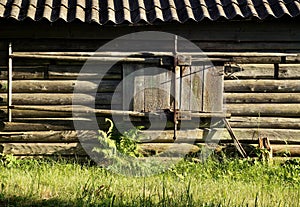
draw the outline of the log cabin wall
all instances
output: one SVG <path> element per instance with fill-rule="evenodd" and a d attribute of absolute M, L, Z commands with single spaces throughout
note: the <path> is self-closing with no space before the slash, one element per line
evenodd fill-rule
<path fill-rule="evenodd" d="M 51 155 L 55 154 L 66 155 L 85 155 L 80 149 L 70 113 L 34 111 L 13 109 L 13 122 L 4 121 L 7 116 L 6 105 L 7 54 L 8 43 L 12 42 L 14 51 L 93 51 L 113 38 L 132 32 L 150 30 L 164 31 L 177 34 L 192 41 L 204 51 L 245 52 L 277 52 L 300 53 L 300 28 L 296 22 L 290 21 L 284 21 L 246 22 L 235 21 L 231 22 L 221 22 L 177 25 L 173 24 L 150 26 L 107 26 L 89 25 L 78 23 L 67 24 L 61 23 L 50 24 L 29 22 L 22 24 L 14 22 L 1 24 L 5 30 L 0 33 L 0 54 L 1 84 L 0 95 L 2 99 L 1 114 L 4 122 L 0 134 L 0 145 L 3 153 L 10 153 L 21 156 L 26 155 Z M 257 64 L 255 59 L 251 60 L 245 59 L 245 63 L 240 64 L 244 71 L 224 75 L 224 88 L 225 106 L 232 115 L 230 122 L 237 137 L 243 142 L 256 143 L 259 136 L 266 136 L 271 140 L 271 144 L 289 143 L 291 151 L 297 148 L 300 141 L 300 71 L 299 57 L 284 60 L 279 64 L 272 64 L 271 60 L 266 59 L 266 64 Z M 24 59 L 14 60 L 13 72 L 13 105 L 30 105 L 45 106 L 50 105 L 67 106 L 72 104 L 72 94 L 76 78 L 82 64 L 72 62 Z M 122 65 L 117 65 L 106 75 L 104 85 L 98 89 L 101 108 L 109 108 L 111 94 L 115 85 L 122 80 Z M 180 131 L 180 137 L 195 136 L 199 142 L 203 142 L 206 130 L 202 129 L 191 132 Z M 169 142 L 172 137 L 171 133 L 165 132 L 162 136 L 166 138 L 154 142 Z M 224 143 L 230 140 L 228 133 L 223 133 L 220 138 Z M 85 97 L 85 101 L 90 101 L 89 97 Z M 151 148 L 153 144 L 144 144 Z"/>

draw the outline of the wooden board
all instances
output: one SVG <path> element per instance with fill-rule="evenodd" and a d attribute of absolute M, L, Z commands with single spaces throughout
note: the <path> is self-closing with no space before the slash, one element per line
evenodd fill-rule
<path fill-rule="evenodd" d="M 282 79 L 300 79 L 300 64 L 279 64 L 279 78 Z"/>
<path fill-rule="evenodd" d="M 226 108 L 228 112 L 232 114 L 232 116 L 270 116 L 275 117 L 273 116 L 284 117 L 299 117 L 300 115 L 300 104 L 296 103 L 291 104 L 285 103 L 280 103 L 256 104 L 250 104 L 246 103 L 248 104 L 226 104 L 225 107 Z"/>
<path fill-rule="evenodd" d="M 80 143 L 6 143 L 4 144 L 0 144 L 3 148 L 3 149 L 2 153 L 6 154 L 23 155 L 23 156 L 30 155 L 73 155 L 71 156 L 78 155 L 86 155 L 86 154 L 82 148 L 79 144 Z"/>
<path fill-rule="evenodd" d="M 14 93 L 12 97 L 12 101 L 13 105 L 72 105 L 72 101 L 74 94 L 70 93 L 31 93 L 33 94 L 27 93 Z M 113 93 L 97 93 L 95 97 L 93 95 L 87 94 L 83 94 L 80 93 L 76 94 L 76 104 L 86 105 L 90 105 L 95 103 L 97 105 L 110 105 L 112 104 L 111 100 L 113 95 Z M 7 101 L 7 94 L 0 93 L 0 98 L 1 100 L 0 105 L 6 105 Z M 122 102 L 121 97 L 117 96 L 121 93 L 116 92 L 116 97 L 115 95 L 117 103 L 118 102 Z"/>
<path fill-rule="evenodd" d="M 225 92 L 276 92 L 300 92 L 300 87 L 299 80 L 225 80 L 224 83 L 224 88 Z"/>
<path fill-rule="evenodd" d="M 49 79 L 77 79 L 79 74 L 80 74 L 80 79 L 95 79 L 95 75 L 97 77 L 102 77 L 102 79 L 110 79 L 117 80 L 121 79 L 122 75 L 121 67 L 120 65 L 116 65 L 112 68 L 108 69 L 109 66 L 105 66 L 104 64 L 94 65 L 90 64 L 86 65 L 84 70 L 88 72 L 89 73 L 85 73 L 81 72 L 81 71 L 83 67 L 82 65 L 69 65 L 71 64 L 63 65 L 55 65 L 51 64 L 48 69 L 48 73 Z"/>
<path fill-rule="evenodd" d="M 277 141 L 300 142 L 300 129 L 275 129 L 253 128 L 232 128 L 236 136 L 241 142 L 246 141 L 248 142 L 251 141 L 255 143 L 260 136 L 264 136 L 268 137 L 272 142 Z M 205 140 L 208 142 L 229 141 L 233 141 L 232 140 L 228 132 L 223 128 L 221 129 L 215 129 L 220 131 L 213 136 L 208 139 L 210 140 L 206 140 L 209 136 L 210 130 L 205 129 L 189 130 L 179 130 L 177 136 L 176 143 L 188 143 L 205 142 Z M 173 137 L 173 132 L 170 130 L 166 130 L 162 132 L 156 131 L 148 131 L 143 132 L 144 137 L 143 142 L 161 143 L 165 143 L 174 142 Z"/>
<path fill-rule="evenodd" d="M 230 125 L 234 128 L 256 128 L 285 129 L 300 129 L 300 118 L 294 118 L 274 117 L 236 117 L 234 116 L 229 119 Z"/>
<path fill-rule="evenodd" d="M 131 103 L 129 109 L 136 111 L 151 112 L 160 110 L 170 108 L 170 102 L 171 94 L 170 96 L 171 84 L 171 78 L 172 72 L 164 69 L 153 67 L 150 65 L 124 64 L 123 69 L 123 76 L 126 77 L 123 81 L 123 103 Z M 127 75 L 135 71 L 134 75 Z M 128 109 L 128 106 L 124 106 L 124 109 Z"/>
<path fill-rule="evenodd" d="M 300 93 L 225 93 L 224 96 L 226 103 L 300 103 Z"/>
<path fill-rule="evenodd" d="M 75 89 L 76 84 L 80 84 L 81 88 L 77 92 L 90 92 L 94 91 L 103 92 L 114 92 L 116 87 L 119 82 L 118 80 L 104 80 L 98 85 L 98 80 L 82 81 L 78 82 L 75 80 L 14 80 L 13 83 L 13 93 L 69 93 L 73 93 L 74 87 Z M 0 92 L 7 92 L 7 81 L 2 80 L 0 83 Z"/>
<path fill-rule="evenodd" d="M 231 79 L 235 80 L 242 79 L 269 79 L 274 78 L 274 65 L 272 64 L 240 64 L 239 67 L 240 67 L 244 70 L 239 72 L 229 73 L 225 74 L 225 79 Z"/>
<path fill-rule="evenodd" d="M 191 95 L 189 100 L 190 102 L 190 110 L 193 111 L 203 111 L 203 87 L 204 75 L 203 67 L 199 66 L 194 66 L 190 68 L 191 73 L 190 77 L 191 85 L 191 90 L 190 95 Z"/>
<path fill-rule="evenodd" d="M 223 109 L 223 86 L 224 88 L 223 81 L 223 75 L 222 71 L 219 71 L 219 68 L 215 68 L 214 66 L 210 65 L 204 65 L 204 74 L 203 97 L 203 111 L 207 112 L 211 112 L 222 111 Z"/>
<path fill-rule="evenodd" d="M 87 154 L 79 143 L 2 143 L 0 145 L 1 153 L 8 154 L 13 154 L 16 156 L 47 156 L 51 155 L 68 156 L 87 156 Z M 140 145 L 142 152 L 146 153 L 146 154 L 167 152 L 170 153 L 179 153 L 183 155 L 192 152 L 198 152 L 201 148 L 194 145 L 188 144 L 143 144 Z M 274 156 L 281 156 L 285 155 L 295 157 L 300 157 L 300 145 L 280 145 L 270 143 L 273 150 Z M 200 145 L 203 147 L 207 147 L 208 149 L 220 151 L 227 146 L 222 146 Z M 252 144 L 252 149 L 258 145 Z"/>

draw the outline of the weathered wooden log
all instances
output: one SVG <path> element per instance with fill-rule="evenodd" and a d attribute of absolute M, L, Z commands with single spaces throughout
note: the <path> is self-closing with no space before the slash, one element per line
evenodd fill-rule
<path fill-rule="evenodd" d="M 224 95 L 226 103 L 300 103 L 300 93 L 230 93 L 228 92 L 224 94 Z"/>
<path fill-rule="evenodd" d="M 93 91 L 104 92 L 113 92 L 120 81 L 114 80 L 103 80 L 98 86 L 97 81 L 82 81 L 78 82 L 75 80 L 17 80 L 13 82 L 13 92 L 16 93 L 53 93 L 72 93 L 77 83 L 80 87 L 80 89 L 78 88 L 77 92 L 89 92 Z M 7 92 L 7 81 L 0 81 L 0 92 Z"/>
<path fill-rule="evenodd" d="M 27 108 L 31 106 L 22 106 L 28 109 L 24 110 L 24 109 L 13 109 L 12 112 L 13 120 L 16 118 L 52 118 L 65 117 L 65 118 L 73 116 L 72 112 L 73 111 L 68 109 L 66 110 L 59 110 L 59 107 L 64 107 L 64 105 L 61 106 L 55 105 L 51 106 L 41 106 L 40 110 L 35 109 L 29 110 L 31 109 Z M 0 117 L 3 118 L 7 118 L 7 107 L 0 106 Z M 99 105 L 96 107 L 103 109 L 107 109 L 107 110 L 111 109 L 111 105 Z M 83 117 L 89 117 L 90 115 L 90 111 L 86 116 L 84 112 L 80 113 Z M 114 108 L 120 108 L 121 110 L 121 106 L 115 105 Z M 98 114 L 100 115 L 95 114 L 98 116 L 105 116 L 102 114 Z M 71 106 L 67 106 L 66 108 L 72 108 Z M 38 106 L 33 106 L 36 107 L 40 107 Z M 50 110 L 49 108 L 48 108 L 46 107 L 50 107 Z M 58 110 L 54 109 L 57 108 Z M 52 110 L 51 107 L 53 108 Z"/>
<path fill-rule="evenodd" d="M 66 142 L 64 143 L 71 142 L 78 142 L 77 134 L 74 130 L 72 131 L 39 131 L 19 132 L 0 132 L 0 142 L 42 142 L 46 143 L 55 142 Z"/>
<path fill-rule="evenodd" d="M 272 56 L 266 57 L 268 56 L 260 56 L 262 57 L 256 56 L 258 57 L 234 57 L 232 58 L 232 62 L 239 63 L 251 63 L 266 64 L 270 64 L 281 63 L 282 61 L 281 57 Z"/>
<path fill-rule="evenodd" d="M 287 142 L 300 142 L 300 130 L 294 129 L 273 129 L 251 128 L 232 128 L 237 138 L 242 142 L 252 142 L 256 143 L 259 136 L 263 136 L 267 137 L 273 142 L 282 142 L 283 140 Z M 188 143 L 195 142 L 208 142 L 206 143 L 212 142 L 214 143 L 220 141 L 227 141 L 227 142 L 232 140 L 228 132 L 223 128 L 219 128 L 215 134 L 212 138 L 208 135 L 213 131 L 207 129 L 181 130 L 178 131 L 176 142 L 184 142 Z M 167 143 L 174 142 L 173 137 L 173 131 L 170 130 L 160 131 L 147 130 L 142 132 L 143 142 L 162 143 Z"/>
<path fill-rule="evenodd" d="M 15 124 L 10 127 L 16 126 L 16 130 L 7 132 L 4 131 L 0 133 L 0 141 L 3 142 L 68 142 L 77 141 L 77 136 L 75 131 L 63 130 L 65 131 L 17 131 L 18 124 Z M 270 141 L 276 143 L 280 143 L 284 142 L 293 143 L 300 142 L 300 130 L 292 129 L 249 129 L 233 128 L 233 130 L 236 135 L 241 142 L 253 143 L 257 142 L 258 137 L 263 136 L 269 137 Z M 218 143 L 218 141 L 227 142 L 231 142 L 231 137 L 225 129 L 216 129 L 217 131 L 212 138 L 209 134 L 213 131 L 206 129 L 185 129 L 181 130 L 178 130 L 177 136 L 176 143 L 190 143 L 190 144 L 207 142 L 208 143 Z M 173 143 L 173 132 L 170 128 L 170 130 L 146 130 L 141 132 L 141 142 L 146 143 Z M 29 122 L 28 127 L 29 129 L 33 129 L 40 125 L 32 125 L 31 127 Z M 99 123 L 105 128 L 105 123 Z M 49 127 L 49 124 L 44 127 L 45 128 Z M 88 132 L 88 129 L 83 130 Z M 23 127 L 20 124 L 19 127 Z"/>
<path fill-rule="evenodd" d="M 122 69 L 121 70 L 121 65 L 113 65 L 115 66 L 111 68 L 107 68 L 111 66 L 99 65 L 93 65 L 95 66 L 88 64 L 90 65 L 86 66 L 90 72 L 91 73 L 86 73 L 81 72 L 81 71 L 83 67 L 82 65 L 49 65 L 48 71 L 48 75 L 49 79 L 77 79 L 79 76 L 81 80 L 84 79 L 90 79 L 92 80 L 96 78 L 94 77 L 99 77 L 101 76 L 103 80 L 109 79 L 112 80 L 120 80 L 122 75 L 121 73 Z"/>
<path fill-rule="evenodd" d="M 240 64 L 242 65 L 238 65 L 244 70 L 242 71 L 231 73 L 225 74 L 225 79 L 235 79 L 233 80 L 240 79 L 254 79 L 252 78 L 259 79 L 268 79 L 274 78 L 274 64 Z"/>
<path fill-rule="evenodd" d="M 300 85 L 298 80 L 237 80 L 228 80 L 224 81 L 224 88 L 225 92 L 300 92 Z"/>
<path fill-rule="evenodd" d="M 90 73 L 80 73 L 81 69 L 83 68 L 83 64 L 77 65 L 70 64 L 64 65 L 60 65 L 56 64 L 56 65 L 50 64 L 52 65 L 35 65 L 13 66 L 13 80 L 32 80 L 49 79 L 58 80 L 56 79 L 63 80 L 76 80 L 80 74 L 80 79 L 89 79 L 93 80 L 96 77 L 102 76 L 102 79 L 115 79 L 113 80 L 121 79 L 121 66 L 119 65 L 113 67 L 109 69 L 104 66 L 106 65 L 101 65 L 101 67 L 98 65 L 93 66 L 91 65 L 88 66 Z M 7 66 L 0 66 L 0 80 L 7 80 Z M 95 68 L 94 72 L 92 72 L 92 68 Z"/>
<path fill-rule="evenodd" d="M 1 153 L 8 154 L 12 154 L 16 156 L 47 156 L 51 155 L 72 156 L 76 155 L 79 156 L 87 156 L 87 154 L 79 143 L 2 143 L 0 145 Z M 164 153 L 174 155 L 174 153 L 183 155 L 187 154 L 191 152 L 197 152 L 202 149 L 194 145 L 188 144 L 174 144 L 144 144 L 140 145 L 142 151 L 146 154 L 153 153 L 151 154 Z M 273 150 L 274 156 L 283 156 L 300 157 L 300 145 L 275 145 L 271 143 Z M 209 145 L 203 145 L 213 151 L 220 151 L 227 146 Z M 254 147 L 253 148 L 257 147 L 257 143 L 250 146 Z"/>
<path fill-rule="evenodd" d="M 38 155 L 69 155 L 86 155 L 86 154 L 82 148 L 79 144 L 80 143 L 2 143 L 4 144 L 0 144 L 3 148 L 2 153 L 5 154 L 10 154 L 22 156 L 31 155 L 29 156 Z"/>
<path fill-rule="evenodd" d="M 112 51 L 110 52 L 14 52 L 13 55 L 15 57 L 19 57 L 36 56 L 40 55 L 45 56 L 77 56 L 81 57 L 84 56 L 107 57 L 116 57 L 121 56 L 119 57 L 130 56 L 143 56 L 147 55 L 156 56 L 173 56 L 173 52 L 159 52 L 155 51 L 139 52 L 116 52 Z M 177 54 L 182 55 L 200 56 L 221 57 L 284 57 L 288 56 L 295 57 L 297 56 L 297 54 L 285 53 L 280 53 L 260 52 L 180 52 Z"/>
<path fill-rule="evenodd" d="M 286 156 L 299 157 L 300 155 L 300 145 L 272 145 L 271 143 L 271 146 L 273 150 L 273 154 L 276 156 Z"/>
<path fill-rule="evenodd" d="M 291 62 L 296 63 L 300 63 L 300 54 L 296 55 L 298 56 L 294 56 L 288 57 L 286 58 L 286 62 L 289 62 L 287 63 Z"/>
<path fill-rule="evenodd" d="M 47 68 L 47 66 L 36 66 L 32 65 L 34 66 L 14 66 L 12 76 L 13 80 L 24 79 L 44 79 L 45 77 L 45 71 Z M 1 66 L 0 69 L 0 80 L 7 80 L 7 72 L 8 68 L 5 66 Z"/>
<path fill-rule="evenodd" d="M 13 105 L 72 105 L 73 97 L 74 95 L 71 93 L 14 93 L 12 96 L 12 101 Z M 76 94 L 76 104 L 80 104 L 84 105 L 87 104 L 91 105 L 95 103 L 97 105 L 102 105 L 100 104 L 108 105 L 112 104 L 112 98 L 114 94 L 110 93 L 97 93 L 95 97 L 93 95 L 85 94 Z M 0 93 L 0 98 L 1 100 L 0 105 L 5 105 L 7 102 L 7 94 Z M 120 96 L 116 95 L 120 93 L 116 92 L 114 97 L 115 97 L 116 102 L 122 103 L 121 102 Z"/>
<path fill-rule="evenodd" d="M 279 64 L 279 78 L 284 79 L 299 79 L 300 77 L 300 64 Z"/>
<path fill-rule="evenodd" d="M 299 129 L 300 127 L 300 118 L 291 118 L 271 117 L 238 117 L 232 116 L 229 120 L 231 126 L 235 128 L 268 128 L 273 129 L 271 128 L 278 129 Z"/>
<path fill-rule="evenodd" d="M 38 131 L 57 130 L 74 130 L 73 121 L 71 120 L 67 120 L 61 121 L 63 120 L 49 121 L 50 120 L 46 121 L 39 120 L 41 121 L 15 122 L 3 122 L 3 124 L 0 124 L 0 131 L 5 132 L 10 132 L 23 131 L 21 132 L 28 131 Z"/>
<path fill-rule="evenodd" d="M 73 61 L 83 62 L 88 61 L 93 61 L 117 63 L 118 62 L 122 62 L 139 63 L 137 62 L 148 63 L 158 64 L 162 63 L 161 58 L 155 58 L 149 57 L 145 58 L 141 57 L 114 57 L 98 57 L 90 56 L 92 57 L 78 56 L 74 56 L 54 55 L 56 56 L 49 55 L 29 54 L 19 54 L 15 52 L 9 57 L 16 58 L 20 58 L 39 59 L 54 60 Z"/>
<path fill-rule="evenodd" d="M 259 104 L 226 104 L 225 106 L 228 112 L 230 112 L 232 116 L 270 116 L 275 117 L 273 116 L 284 117 L 299 117 L 300 113 L 300 104 L 292 103 L 294 104 L 275 103 L 261 104 L 257 103 Z"/>

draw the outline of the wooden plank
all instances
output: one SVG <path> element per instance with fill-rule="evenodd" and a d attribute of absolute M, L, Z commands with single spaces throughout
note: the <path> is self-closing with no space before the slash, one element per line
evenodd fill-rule
<path fill-rule="evenodd" d="M 25 131 L 23 132 L 0 132 L 0 142 L 25 142 L 29 143 L 40 142 L 46 143 L 55 142 L 71 142 L 78 141 L 76 131 Z M 142 132 L 143 142 L 161 142 L 163 143 L 174 142 L 173 137 L 173 130 L 163 131 L 157 130 L 153 131 L 149 131 Z M 204 136 L 206 136 L 207 131 L 203 130 L 179 130 L 178 133 L 178 138 L 175 142 L 182 143 L 189 143 L 193 144 L 194 141 L 203 142 Z M 96 139 L 96 137 L 87 136 L 86 139 Z M 86 131 L 88 135 L 88 131 Z"/>
<path fill-rule="evenodd" d="M 78 82 L 75 80 L 16 80 L 13 84 L 13 92 L 16 93 L 72 93 L 75 87 Z M 97 84 L 98 80 L 91 80 L 87 81 L 82 81 L 79 83 L 82 87 L 77 92 L 92 92 L 96 91 L 101 92 L 114 92 L 115 89 L 119 81 L 115 80 L 102 80 L 99 86 Z M 0 92 L 7 92 L 7 81 L 0 81 Z"/>
<path fill-rule="evenodd" d="M 33 80 L 38 79 L 43 79 L 45 78 L 44 73 L 47 68 L 47 66 L 14 66 L 12 76 L 13 80 L 20 80 L 29 79 Z M 0 69 L 0 80 L 7 80 L 7 67 L 3 66 L 1 66 Z"/>
<path fill-rule="evenodd" d="M 144 71 L 147 73 L 144 73 L 144 111 L 147 112 L 153 112 L 157 110 L 157 106 L 158 98 L 157 93 L 158 95 L 158 90 L 156 87 L 158 83 L 159 85 L 158 81 L 159 81 L 157 77 L 156 71 L 152 71 L 152 70 L 150 71 Z"/>
<path fill-rule="evenodd" d="M 224 83 L 224 88 L 225 92 L 276 92 L 300 92 L 300 87 L 299 80 L 225 80 Z"/>
<path fill-rule="evenodd" d="M 300 118 L 295 118 L 275 117 L 238 117 L 232 116 L 229 120 L 231 126 L 235 128 L 265 128 L 284 129 L 300 129 Z"/>
<path fill-rule="evenodd" d="M 262 136 L 267 137 L 273 142 L 300 142 L 300 129 L 277 129 L 255 128 L 233 128 L 234 133 L 240 142 L 250 142 L 257 143 L 258 137 Z M 177 135 L 176 143 L 186 143 L 211 142 L 215 143 L 216 142 L 221 141 L 231 142 L 232 140 L 228 131 L 223 128 L 215 129 L 221 132 L 215 134 L 215 136 L 207 140 L 210 130 L 205 129 L 183 130 L 178 130 Z M 141 133 L 143 137 L 142 142 L 149 143 L 174 143 L 173 136 L 173 130 L 158 131 L 148 130 Z"/>
<path fill-rule="evenodd" d="M 300 63 L 300 56 L 298 53 L 298 56 L 294 57 L 296 56 L 291 57 L 287 57 L 286 60 L 286 62 L 291 63 L 289 62 L 296 63 Z"/>
<path fill-rule="evenodd" d="M 12 97 L 13 105 L 72 105 L 72 100 L 74 95 L 71 93 L 18 93 L 14 93 Z M 97 93 L 95 98 L 93 95 L 87 94 L 76 94 L 76 98 L 81 101 L 76 102 L 76 104 L 80 104 L 84 105 L 88 104 L 92 104 L 94 103 L 98 105 L 104 104 L 105 105 L 110 105 L 113 94 L 111 93 Z M 7 103 L 6 100 L 7 94 L 0 93 L 0 97 L 3 99 L 0 103 L 0 105 L 4 105 Z M 116 95 L 116 98 L 120 98 L 116 102 L 121 101 L 121 99 L 118 95 Z M 119 94 L 120 93 L 115 93 L 115 94 Z"/>
<path fill-rule="evenodd" d="M 282 79 L 300 79 L 300 64 L 279 64 L 279 78 Z"/>
<path fill-rule="evenodd" d="M 203 111 L 207 112 L 211 112 L 222 111 L 223 109 L 223 87 L 224 89 L 222 72 L 220 72 L 217 67 L 216 69 L 213 65 L 204 65 L 204 75 L 203 96 Z"/>
<path fill-rule="evenodd" d="M 191 69 L 191 88 L 190 107 L 191 111 L 201 111 L 203 110 L 202 106 L 203 107 L 202 103 L 203 101 L 203 77 L 204 77 L 203 73 L 203 68 L 200 66 L 192 66 Z"/>
<path fill-rule="evenodd" d="M 192 92 L 191 74 L 191 67 L 189 66 L 182 66 L 181 68 L 182 72 L 181 77 L 181 86 L 180 91 L 181 89 L 180 95 L 181 93 L 180 100 L 181 98 L 180 103 L 181 103 L 180 110 L 188 111 L 192 110 L 190 106 L 192 101 L 193 100 L 191 96 Z"/>
<path fill-rule="evenodd" d="M 7 154 L 11 154 L 19 156 L 24 155 L 22 156 L 31 155 L 82 155 L 86 155 L 86 154 L 82 148 L 79 143 L 7 143 L 3 144 L 0 145 L 1 146 L 2 145 L 3 149 L 2 153 Z"/>
<path fill-rule="evenodd" d="M 13 122 L 3 122 L 3 126 L 0 127 L 1 128 L 1 132 L 5 132 L 28 131 L 37 131 L 58 130 L 74 130 L 73 121 L 71 120 L 58 121 L 45 121 L 39 120 L 41 121 Z"/>
<path fill-rule="evenodd" d="M 25 131 L 23 132 L 0 132 L 0 142 L 28 142 L 26 143 L 33 142 L 77 142 L 78 140 L 76 131 Z"/>
<path fill-rule="evenodd" d="M 144 100 L 144 111 L 146 112 L 150 112 L 159 111 L 162 109 L 169 109 L 170 107 L 170 98 L 171 76 L 171 72 L 166 70 L 161 69 L 161 68 L 152 67 L 144 70 L 144 96 L 143 94 Z"/>
<path fill-rule="evenodd" d="M 145 154 L 157 154 L 166 152 L 171 153 L 178 153 L 184 155 L 184 154 L 200 152 L 201 148 L 205 148 L 205 147 L 212 150 L 213 151 L 217 151 L 228 150 L 228 146 L 229 147 L 233 145 L 220 146 L 216 146 L 214 147 L 206 145 L 199 145 L 202 147 L 200 148 L 194 145 L 184 144 L 142 144 L 144 145 L 140 145 L 140 146 Z M 274 156 L 284 156 L 299 157 L 300 155 L 300 146 L 298 145 L 277 145 L 279 144 L 273 145 L 271 144 L 273 151 Z M 254 145 L 246 145 L 252 150 L 258 146 Z M 248 153 L 252 153 L 248 149 Z"/>
<path fill-rule="evenodd" d="M 89 72 L 88 73 L 84 73 L 80 72 L 83 67 L 82 65 L 73 65 L 67 64 L 69 65 L 49 65 L 48 74 L 49 72 L 49 79 L 77 79 L 79 74 L 80 74 L 80 79 L 95 79 L 95 77 L 99 77 L 102 76 L 102 79 L 107 80 L 105 79 L 110 79 L 116 80 L 121 79 L 122 75 L 121 65 L 116 65 L 110 69 L 108 71 L 108 68 L 103 64 L 102 63 L 100 68 L 99 64 L 94 65 L 90 64 L 86 65 L 85 71 Z"/>
<path fill-rule="evenodd" d="M 7 86 L 7 98 L 6 96 L 7 101 L 7 105 L 8 121 L 11 122 L 12 120 L 12 113 L 11 109 L 12 103 L 12 79 L 13 63 L 13 59 L 10 57 L 9 56 L 8 63 Z M 12 43 L 9 43 L 9 45 L 8 54 L 11 55 L 12 53 Z"/>
<path fill-rule="evenodd" d="M 300 93 L 225 93 L 224 96 L 226 103 L 300 103 Z"/>
<path fill-rule="evenodd" d="M 153 154 L 153 155 L 162 153 L 166 153 L 166 155 L 175 156 L 175 155 L 179 156 L 181 155 L 183 156 L 189 153 L 196 152 L 200 151 L 200 149 L 202 149 L 197 146 L 192 144 L 182 143 L 172 143 L 174 144 L 167 143 L 169 144 L 163 143 L 158 143 L 154 144 L 150 143 L 145 143 L 139 145 L 143 154 Z"/>
<path fill-rule="evenodd" d="M 171 92 L 172 76 L 172 72 L 171 70 L 167 70 L 159 74 L 160 84 L 159 86 L 160 90 L 159 89 L 158 94 L 160 101 L 160 108 L 163 109 L 170 109 L 171 107 Z"/>
<path fill-rule="evenodd" d="M 135 64 L 134 64 L 123 64 L 123 87 L 122 91 L 123 97 L 123 110 L 133 110 L 133 103 L 134 91 L 134 87 L 133 82 L 134 84 L 134 79 L 133 75 L 129 75 L 133 72 L 139 68 L 143 66 Z"/>
<path fill-rule="evenodd" d="M 143 112 L 145 108 L 145 104 L 144 87 L 145 82 L 144 79 L 144 70 L 140 70 L 136 72 L 136 76 L 134 78 L 134 92 L 133 109 L 134 111 Z"/>
<path fill-rule="evenodd" d="M 300 104 L 294 103 L 289 104 L 285 103 L 286 104 L 280 103 L 270 103 L 266 104 L 226 104 L 225 106 L 228 112 L 232 114 L 232 116 L 270 116 L 275 117 L 273 116 L 284 117 L 299 117 L 300 115 Z"/>
<path fill-rule="evenodd" d="M 274 65 L 272 64 L 240 64 L 239 66 L 244 70 L 238 72 L 225 74 L 225 79 L 269 79 L 274 78 Z"/>
<path fill-rule="evenodd" d="M 86 152 L 83 149 L 79 143 L 2 143 L 0 145 L 1 153 L 8 154 L 12 154 L 16 156 L 47 156 L 51 155 L 72 156 L 87 156 Z M 197 152 L 201 149 L 195 145 L 187 144 L 178 144 L 144 144 L 140 145 L 142 151 L 146 154 L 153 154 L 165 152 L 172 154 L 173 153 L 179 153 L 183 155 L 192 152 Z M 284 145 L 274 144 L 270 143 L 272 148 L 275 156 L 285 156 L 300 157 L 300 145 Z M 219 151 L 227 147 L 225 146 L 219 146 L 201 145 L 207 147 L 212 150 L 217 150 Z M 251 144 L 252 148 L 256 148 L 257 144 Z"/>

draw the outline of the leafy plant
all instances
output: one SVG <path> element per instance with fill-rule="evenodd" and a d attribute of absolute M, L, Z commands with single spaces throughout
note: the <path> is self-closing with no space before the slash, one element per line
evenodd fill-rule
<path fill-rule="evenodd" d="M 98 140 L 101 145 L 101 148 L 97 147 L 94 148 L 93 151 L 104 154 L 105 158 L 116 158 L 121 155 L 123 155 L 133 157 L 142 157 L 142 155 L 138 146 L 138 142 L 140 139 L 140 129 L 143 127 L 138 127 L 124 132 L 123 134 L 115 133 L 116 129 L 114 128 L 114 124 L 111 119 L 106 118 L 105 121 L 110 123 L 110 125 L 107 131 L 102 130 L 98 130 L 99 133 Z"/>
<path fill-rule="evenodd" d="M 123 133 L 123 135 L 121 135 L 118 143 L 117 144 L 117 148 L 119 151 L 121 153 L 128 156 L 135 157 L 141 157 L 143 156 L 138 145 L 138 141 L 139 142 L 141 137 L 140 133 L 140 129 L 142 129 L 142 127 L 137 127 Z"/>

